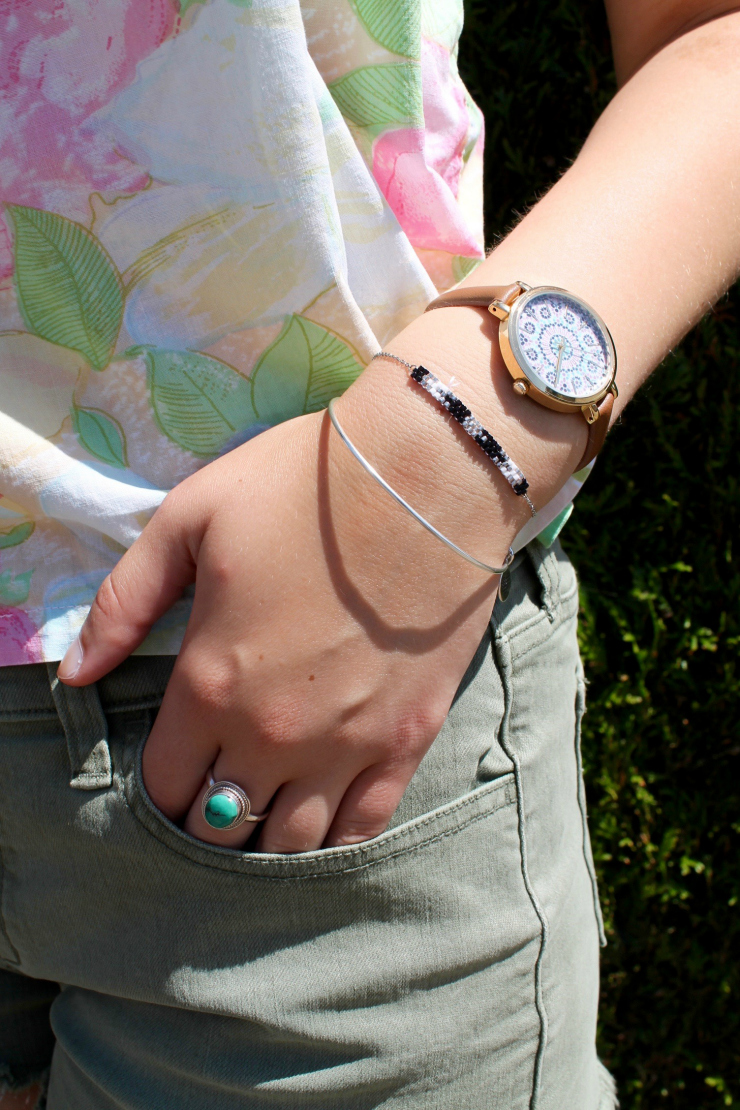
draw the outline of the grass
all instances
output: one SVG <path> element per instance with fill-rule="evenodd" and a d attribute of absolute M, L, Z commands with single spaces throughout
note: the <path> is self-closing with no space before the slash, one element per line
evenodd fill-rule
<path fill-rule="evenodd" d="M 618 1080 L 623 1110 L 709 1110 L 740 1106 L 740 735 L 739 716 L 740 576 L 732 547 L 740 545 L 740 297 L 735 289 L 663 365 L 617 426 L 562 538 L 581 576 L 581 646 L 590 686 L 584 743 L 591 828 L 609 944 L 603 955 L 600 1053 Z M 568 167 L 594 120 L 615 91 L 602 5 L 594 0 L 520 0 L 510 4 L 468 0 L 459 68 L 487 119 L 487 234 L 491 243 Z"/>

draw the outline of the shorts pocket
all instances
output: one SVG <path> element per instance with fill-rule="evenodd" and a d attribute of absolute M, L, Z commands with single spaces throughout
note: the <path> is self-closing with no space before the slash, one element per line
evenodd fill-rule
<path fill-rule="evenodd" d="M 305 945 L 336 947 L 342 937 L 364 937 L 363 947 L 380 964 L 392 957 L 386 946 L 390 938 L 404 931 L 416 956 L 409 960 L 405 975 L 415 975 L 432 960 L 442 960 L 441 951 L 450 946 L 467 961 L 499 961 L 540 934 L 522 879 L 514 774 L 505 774 L 459 798 L 387 831 L 369 842 L 291 855 L 280 855 L 225 849 L 198 841 L 170 822 L 149 800 L 141 775 L 141 740 L 124 775 L 126 802 L 139 828 L 135 850 L 139 866 L 131 913 L 148 945 L 160 949 L 158 902 L 167 906 L 168 929 L 180 966 L 205 967 L 214 962 L 232 966 L 260 960 L 281 963 Z"/>
<path fill-rule="evenodd" d="M 516 792 L 513 774 L 505 774 L 458 799 L 404 823 L 364 843 L 295 854 L 273 854 L 224 848 L 201 841 L 186 833 L 167 818 L 151 801 L 143 781 L 142 756 L 145 741 L 141 741 L 125 780 L 126 799 L 131 810 L 148 831 L 173 852 L 199 865 L 234 873 L 284 881 L 336 875 L 376 866 L 390 860 L 425 848 L 478 822 L 492 817 L 499 809 L 516 804 Z"/>
<path fill-rule="evenodd" d="M 113 944 L 109 945 L 105 990 L 175 1007 L 237 1018 L 246 1023 L 242 1055 L 247 1071 L 259 1071 L 265 1052 L 278 1053 L 278 1070 L 310 1049 L 313 1069 L 357 1064 L 358 1075 L 379 1077 L 386 1064 L 393 1072 L 392 1086 L 417 1082 L 456 1087 L 453 1075 L 485 1091 L 485 1075 L 502 1066 L 528 1089 L 540 1029 L 534 1001 L 534 971 L 542 930 L 523 883 L 514 775 L 507 773 L 366 843 L 293 855 L 275 855 L 230 850 L 208 845 L 183 833 L 154 807 L 141 781 L 141 739 L 131 754 L 123 785 L 130 815 L 126 836 L 132 866 L 124 878 L 126 912 L 137 953 L 118 982 L 111 981 L 117 961 Z M 96 937 L 106 936 L 106 922 L 99 918 L 93 931 Z"/>

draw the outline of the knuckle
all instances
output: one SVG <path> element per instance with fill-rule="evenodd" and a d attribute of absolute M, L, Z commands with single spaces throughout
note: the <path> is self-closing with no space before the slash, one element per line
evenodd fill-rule
<path fill-rule="evenodd" d="M 446 711 L 441 707 L 432 705 L 424 707 L 416 707 L 407 710 L 397 717 L 393 734 L 393 745 L 396 756 L 401 760 L 427 748 L 434 740 L 439 733 L 445 721 Z"/>
<path fill-rule="evenodd" d="M 271 698 L 269 702 L 261 706 L 255 720 L 256 741 L 264 744 L 289 749 L 301 744 L 307 738 L 307 728 L 305 710 L 292 698 Z"/>
<path fill-rule="evenodd" d="M 127 605 L 124 591 L 120 590 L 115 573 L 106 577 L 99 589 L 82 630 L 83 642 L 103 640 L 110 648 L 123 648 L 130 644 L 131 636 L 145 630 L 148 626 L 138 618 L 134 606 Z"/>
<path fill-rule="evenodd" d="M 112 575 L 108 575 L 104 580 L 99 589 L 94 602 L 95 615 L 107 622 L 114 622 L 122 617 L 124 610 L 118 590 L 113 580 Z"/>
<path fill-rule="evenodd" d="M 192 474 L 181 481 L 168 492 L 153 514 L 152 521 L 156 518 L 159 523 L 166 522 L 178 517 L 182 509 L 183 501 L 186 505 L 192 491 Z"/>
<path fill-rule="evenodd" d="M 183 666 L 183 677 L 189 698 L 200 713 L 207 714 L 222 711 L 233 701 L 235 682 L 235 678 L 229 667 L 216 665 L 212 663 L 206 666 L 191 662 Z"/>

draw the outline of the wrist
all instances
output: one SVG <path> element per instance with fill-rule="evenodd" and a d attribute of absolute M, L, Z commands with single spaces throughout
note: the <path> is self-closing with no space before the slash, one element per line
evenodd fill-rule
<path fill-rule="evenodd" d="M 554 412 L 528 397 L 516 394 L 499 345 L 499 322 L 485 309 L 470 307 L 447 307 L 421 317 L 391 342 L 391 350 L 416 363 L 421 363 L 436 372 L 436 365 L 442 369 L 443 381 L 453 374 L 459 385 L 455 390 L 524 472 L 530 484 L 530 493 L 538 509 L 547 503 L 576 469 L 586 446 L 588 427 L 580 413 Z M 411 359 L 404 351 L 414 351 Z"/>
<path fill-rule="evenodd" d="M 500 535 L 510 530 L 512 537 L 531 516 L 526 499 L 517 495 L 496 466 L 444 409 L 411 378 L 409 369 L 382 358 L 372 363 L 340 403 L 361 439 L 369 449 L 369 456 L 390 482 L 390 474 L 398 475 L 402 487 L 441 511 L 446 507 L 459 527 L 489 534 L 494 515 L 498 517 Z M 453 391 L 498 442 L 529 481 L 529 495 L 539 508 L 555 495 L 575 469 L 585 446 L 587 427 L 581 416 L 555 413 L 513 393 L 511 379 L 501 357 L 496 332 L 497 322 L 487 313 L 474 309 L 448 309 L 421 318 L 389 343 L 392 353 L 415 365 L 421 364 L 447 384 L 454 375 Z M 444 506 L 451 493 L 453 503 Z"/>

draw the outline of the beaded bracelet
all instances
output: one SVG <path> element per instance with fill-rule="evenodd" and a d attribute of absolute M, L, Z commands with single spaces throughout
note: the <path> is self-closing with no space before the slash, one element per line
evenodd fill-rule
<path fill-rule="evenodd" d="M 381 351 L 372 358 L 387 358 L 405 366 L 410 372 L 410 377 L 424 389 L 447 411 L 482 450 L 500 471 L 515 493 L 525 499 L 534 518 L 536 510 L 527 492 L 529 484 L 523 473 L 493 436 L 483 426 L 461 400 L 433 374 L 423 366 L 416 366 L 389 352 Z"/>

